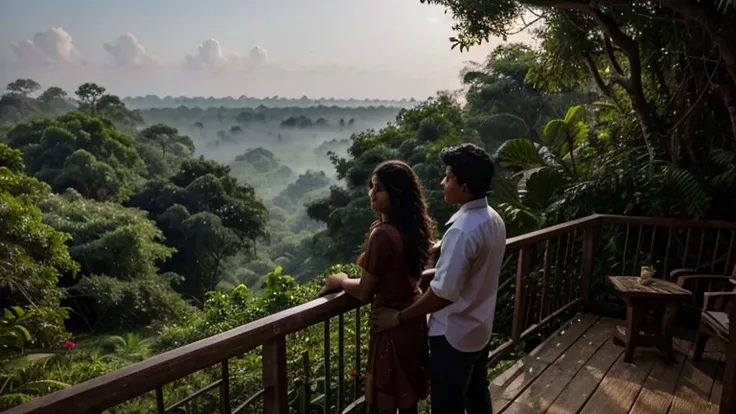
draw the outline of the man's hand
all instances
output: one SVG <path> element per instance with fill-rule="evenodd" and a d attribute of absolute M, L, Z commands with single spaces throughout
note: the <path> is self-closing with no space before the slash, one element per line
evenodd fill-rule
<path fill-rule="evenodd" d="M 384 308 L 374 309 L 371 319 L 373 328 L 375 332 L 382 332 L 395 327 L 399 325 L 399 321 L 397 317 L 398 311 L 391 309 Z"/>
<path fill-rule="evenodd" d="M 348 275 L 342 272 L 330 275 L 326 278 L 323 286 L 319 294 L 321 295 L 341 290 L 342 288 L 342 280 L 348 278 Z"/>

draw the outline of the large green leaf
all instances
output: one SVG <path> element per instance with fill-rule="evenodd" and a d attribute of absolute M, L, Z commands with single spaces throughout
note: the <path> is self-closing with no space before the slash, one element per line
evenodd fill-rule
<path fill-rule="evenodd" d="M 567 182 L 564 176 L 560 173 L 558 169 L 547 167 L 535 170 L 525 181 L 525 191 L 522 199 L 527 206 L 538 211 L 544 211 L 548 205 L 552 203 L 554 197 L 562 191 Z"/>
<path fill-rule="evenodd" d="M 505 142 L 499 149 L 497 153 L 497 163 L 502 167 L 506 168 L 526 170 L 528 169 L 547 166 L 548 164 L 542 156 L 539 149 L 535 143 L 528 139 L 522 138 L 517 138 Z"/>
<path fill-rule="evenodd" d="M 678 197 L 677 198 L 682 209 L 690 218 L 699 218 L 703 216 L 709 207 L 711 199 L 706 191 L 696 177 L 690 171 L 672 166 L 667 166 L 664 171 L 665 183 Z"/>
<path fill-rule="evenodd" d="M 558 158 L 562 158 L 572 152 L 587 141 L 589 129 L 588 125 L 584 121 L 585 117 L 585 113 L 581 105 L 570 107 L 564 119 L 555 119 L 550 121 L 546 124 L 543 132 L 546 143 L 553 151 Z"/>

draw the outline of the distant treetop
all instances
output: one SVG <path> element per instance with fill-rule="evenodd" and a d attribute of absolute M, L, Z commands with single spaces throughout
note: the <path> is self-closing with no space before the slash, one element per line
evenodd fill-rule
<path fill-rule="evenodd" d="M 169 96 L 161 97 L 154 95 L 132 97 L 126 97 L 122 100 L 130 109 L 169 108 L 175 108 L 181 106 L 206 108 L 211 107 L 240 108 L 255 108 L 261 106 L 273 108 L 288 107 L 311 107 L 318 106 L 357 107 L 375 107 L 382 106 L 386 107 L 409 108 L 417 104 L 415 98 L 396 100 L 341 98 L 310 98 L 306 96 L 299 98 L 289 98 L 276 96 L 264 98 L 249 97 L 244 95 L 236 98 L 231 96 L 219 98 L 213 97 L 205 97 Z"/>

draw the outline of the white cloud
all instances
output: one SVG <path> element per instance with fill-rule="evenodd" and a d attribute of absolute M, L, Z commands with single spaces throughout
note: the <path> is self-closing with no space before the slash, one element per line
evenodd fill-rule
<path fill-rule="evenodd" d="M 248 56 L 248 62 L 249 66 L 259 67 L 264 65 L 269 64 L 267 51 L 259 46 L 255 46 L 257 47 L 252 48 Z"/>
<path fill-rule="evenodd" d="M 58 64 L 85 64 L 84 60 L 73 42 L 72 36 L 61 27 L 55 27 L 43 32 L 34 33 L 33 40 L 25 40 L 15 44 L 11 44 L 11 48 L 15 54 L 23 64 L 31 65 L 52 66 Z"/>
<path fill-rule="evenodd" d="M 120 67 L 146 67 L 160 64 L 159 60 L 149 52 L 138 41 L 134 35 L 129 33 L 124 35 L 119 36 L 114 44 L 107 43 L 103 44 L 104 49 L 111 55 L 113 65 Z"/>
<path fill-rule="evenodd" d="M 186 55 L 183 66 L 190 69 L 204 69 L 233 70 L 237 71 L 242 70 L 275 69 L 280 66 L 279 62 L 273 62 L 270 58 L 267 50 L 259 46 L 255 46 L 249 51 L 247 55 L 242 55 L 236 52 L 231 52 L 226 48 L 216 39 L 211 38 L 200 44 L 196 55 Z"/>
<path fill-rule="evenodd" d="M 206 68 L 217 69 L 236 69 L 240 67 L 243 59 L 236 53 L 227 53 L 217 39 L 212 38 L 203 42 L 198 48 L 198 52 L 195 56 L 187 55 L 185 59 L 184 66 L 193 69 L 202 69 Z"/>

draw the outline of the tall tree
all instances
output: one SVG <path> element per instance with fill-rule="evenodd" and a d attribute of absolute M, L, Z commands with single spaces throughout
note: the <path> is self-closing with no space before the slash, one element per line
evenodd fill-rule
<path fill-rule="evenodd" d="M 40 90 L 41 86 L 39 83 L 31 79 L 17 79 L 7 85 L 6 89 L 11 93 L 19 95 L 23 97 L 27 97 L 32 94 Z"/>

